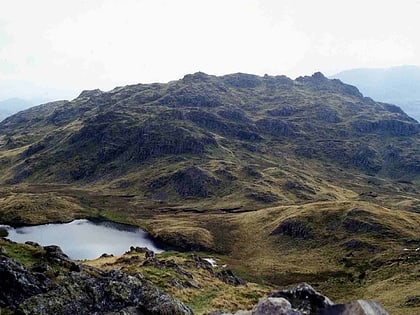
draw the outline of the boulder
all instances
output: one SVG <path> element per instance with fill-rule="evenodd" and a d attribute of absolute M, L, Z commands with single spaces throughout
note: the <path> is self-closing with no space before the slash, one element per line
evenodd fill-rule
<path fill-rule="evenodd" d="M 215 274 L 217 278 L 228 284 L 230 284 L 236 286 L 242 285 L 246 285 L 246 281 L 245 281 L 234 275 L 233 271 L 229 269 L 225 269 L 220 271 Z"/>
<path fill-rule="evenodd" d="M 3 227 L 0 227 L 0 237 L 7 237 L 9 233 L 8 232 L 7 228 Z"/>
<path fill-rule="evenodd" d="M 269 297 L 275 297 L 284 298 L 288 300 L 291 304 L 292 308 L 296 309 L 304 314 L 316 314 L 317 310 L 323 309 L 334 304 L 329 298 L 314 290 L 310 285 L 306 283 L 302 283 L 296 287 L 272 293 Z"/>
<path fill-rule="evenodd" d="M 344 315 L 348 314 L 355 315 L 388 315 L 388 312 L 385 311 L 380 304 L 374 301 L 360 300 L 344 304 L 338 304 L 327 307 L 318 311 L 317 315 Z"/>
<path fill-rule="evenodd" d="M 51 285 L 51 282 L 45 279 L 41 279 L 37 275 L 30 272 L 28 270 L 24 265 L 12 259 L 5 256 L 0 256 L 0 308 L 6 307 L 13 308 L 17 307 L 22 302 L 26 299 L 34 295 L 46 292 L 47 288 Z"/>
<path fill-rule="evenodd" d="M 270 314 L 283 315 L 302 315 L 302 313 L 297 311 L 293 309 L 289 301 L 283 298 L 268 297 L 268 298 L 260 299 L 259 303 L 255 307 L 252 312 L 252 315 L 266 315 Z"/>

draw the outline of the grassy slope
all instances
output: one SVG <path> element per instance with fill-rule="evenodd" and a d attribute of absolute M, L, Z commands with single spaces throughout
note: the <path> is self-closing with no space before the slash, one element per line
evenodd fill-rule
<path fill-rule="evenodd" d="M 66 213 L 65 221 L 75 217 L 103 216 L 117 221 L 136 223 L 162 238 L 169 237 L 173 244 L 175 239 L 184 239 L 193 244 L 200 244 L 221 253 L 220 257 L 240 276 L 251 281 L 280 288 L 304 281 L 309 282 L 322 292 L 338 302 L 358 298 L 370 298 L 380 301 L 392 314 L 407 314 L 418 309 L 404 302 L 411 296 L 415 296 L 419 288 L 418 272 L 419 254 L 412 249 L 419 247 L 420 236 L 416 227 L 420 225 L 420 217 L 417 213 L 401 210 L 393 210 L 365 201 L 350 200 L 344 201 L 329 201 L 265 208 L 256 211 L 240 213 L 230 213 L 214 210 L 198 213 L 187 208 L 178 207 L 162 209 L 139 209 L 137 203 L 131 198 L 119 197 L 80 190 L 67 190 L 63 187 L 55 187 L 55 192 L 47 194 L 41 191 L 47 187 L 37 186 L 37 193 L 20 193 L 21 199 L 33 196 L 51 198 L 51 194 L 62 195 L 58 200 L 77 200 L 82 211 L 74 211 L 75 207 L 70 205 L 67 213 L 64 209 L 59 213 Z M 229 300 L 234 291 L 219 290 L 217 283 L 200 293 L 190 293 L 184 300 L 197 306 L 197 310 L 204 309 L 204 304 L 216 300 L 208 305 L 216 306 L 219 299 Z M 285 235 L 269 235 L 277 226 L 289 218 L 303 223 L 311 230 L 311 237 L 305 239 L 295 238 Z M 45 207 L 34 211 L 34 207 L 22 207 L 19 215 L 22 220 L 34 223 L 42 223 L 51 218 L 47 214 L 57 214 L 54 202 L 51 208 Z M 356 228 L 349 231 L 343 223 L 349 218 L 365 222 L 376 228 L 366 231 Z M 347 248 L 346 243 L 355 240 L 360 241 L 362 246 L 354 248 Z M 366 212 L 353 214 L 352 209 L 362 209 Z M 196 299 L 207 294 L 211 295 L 201 302 Z M 1 199 L 3 204 L 11 197 Z M 177 292 L 180 298 L 185 293 Z M 41 215 L 34 217 L 34 212 Z M 141 213 L 149 214 L 141 217 Z M 227 305 L 234 308 L 234 304 Z"/>

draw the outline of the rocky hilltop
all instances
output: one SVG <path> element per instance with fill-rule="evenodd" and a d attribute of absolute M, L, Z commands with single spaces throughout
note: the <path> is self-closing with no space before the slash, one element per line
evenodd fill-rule
<path fill-rule="evenodd" d="M 130 191 L 140 191 L 150 198 L 169 200 L 176 198 L 206 198 L 212 195 L 227 196 L 248 185 L 243 197 L 262 202 L 292 199 L 296 190 L 300 190 L 299 199 L 314 198 L 320 194 L 310 183 L 291 182 L 289 167 L 301 168 L 299 164 L 304 163 L 309 167 L 308 171 L 315 171 L 315 164 L 331 165 L 335 170 L 343 167 L 346 171 L 407 181 L 418 178 L 420 173 L 419 150 L 419 124 L 394 105 L 379 103 L 364 97 L 355 87 L 325 78 L 321 73 L 292 80 L 282 76 L 278 77 L 237 74 L 218 77 L 197 73 L 167 84 L 142 84 L 117 88 L 109 92 L 97 90 L 82 92 L 76 100 L 50 103 L 33 108 L 10 117 L 0 124 L 0 149 L 2 153 L 2 181 L 9 184 L 30 183 L 105 183 L 109 186 Z M 284 187 L 284 192 L 265 189 L 271 180 Z M 286 172 L 280 181 L 274 170 Z M 152 171 L 155 165 L 159 165 L 158 171 Z M 260 179 L 261 185 L 251 185 Z"/>

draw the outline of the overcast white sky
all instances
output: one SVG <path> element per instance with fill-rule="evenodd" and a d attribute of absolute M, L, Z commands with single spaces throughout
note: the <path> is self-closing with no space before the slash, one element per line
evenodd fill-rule
<path fill-rule="evenodd" d="M 200 71 L 217 75 L 238 72 L 260 74 L 283 74 L 294 77 L 320 71 L 328 75 L 350 68 L 369 67 L 385 67 L 404 64 L 420 65 L 420 0 L 355 0 L 349 1 L 327 0 L 167 0 L 67 0 L 0 0 L 0 81 L 16 80 L 34 82 L 42 86 L 72 89 L 87 89 L 100 88 L 104 90 L 131 83 L 164 82 L 180 78 L 186 74 Z"/>

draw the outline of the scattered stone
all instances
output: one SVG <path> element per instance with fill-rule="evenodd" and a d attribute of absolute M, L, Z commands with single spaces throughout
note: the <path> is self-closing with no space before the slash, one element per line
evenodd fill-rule
<path fill-rule="evenodd" d="M 419 307 L 420 305 L 420 295 L 410 295 L 412 296 L 407 296 L 403 304 L 406 306 L 413 307 Z"/>
<path fill-rule="evenodd" d="M 169 280 L 169 284 L 174 287 L 178 289 L 185 289 L 185 287 L 182 281 L 176 278 L 172 278 Z"/>
<path fill-rule="evenodd" d="M 201 287 L 195 280 L 191 279 L 190 280 L 186 280 L 186 282 L 184 282 L 188 285 L 186 286 L 197 289 L 201 289 Z"/>
<path fill-rule="evenodd" d="M 247 285 L 246 281 L 245 281 L 234 275 L 233 271 L 229 269 L 225 269 L 220 271 L 215 274 L 217 278 L 218 278 L 222 281 L 228 284 L 236 286 L 243 285 Z"/>

